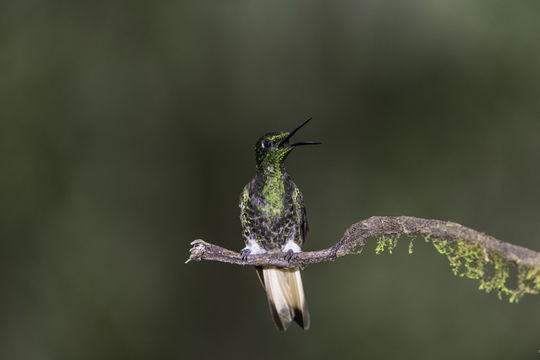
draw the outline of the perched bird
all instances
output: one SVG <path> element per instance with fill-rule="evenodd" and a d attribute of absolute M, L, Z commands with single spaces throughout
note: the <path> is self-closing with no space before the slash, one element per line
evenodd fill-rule
<path fill-rule="evenodd" d="M 246 247 L 242 249 L 241 256 L 245 259 L 249 255 L 280 251 L 289 261 L 295 253 L 301 252 L 301 246 L 305 239 L 308 227 L 302 193 L 290 177 L 284 166 L 284 161 L 294 148 L 301 145 L 315 145 L 320 143 L 311 141 L 305 142 L 289 143 L 290 139 L 297 131 L 312 119 L 309 118 L 291 131 L 268 133 L 258 139 L 255 145 L 256 163 L 256 175 L 244 188 L 241 194 L 239 206 L 241 210 L 240 217 Z M 271 313 L 276 325 L 280 330 L 285 331 L 293 320 L 307 330 L 310 324 L 310 317 L 307 307 L 299 268 L 291 269 L 272 267 L 256 267 L 257 273 L 266 292 Z"/>

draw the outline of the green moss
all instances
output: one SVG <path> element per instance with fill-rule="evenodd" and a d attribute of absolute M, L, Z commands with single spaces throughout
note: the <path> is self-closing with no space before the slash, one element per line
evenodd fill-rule
<path fill-rule="evenodd" d="M 433 240 L 432 243 L 437 250 L 448 257 L 450 265 L 455 275 L 480 280 L 479 289 L 489 293 L 495 290 L 500 300 L 503 296 L 508 297 L 509 301 L 513 303 L 518 301 L 525 293 L 537 294 L 540 290 L 540 269 L 533 269 L 525 267 L 518 262 L 507 260 L 503 258 L 498 254 L 462 240 L 453 241 L 443 240 Z M 514 267 L 517 271 L 516 286 L 509 286 L 510 272 Z"/>
<path fill-rule="evenodd" d="M 377 255 L 383 253 L 386 249 L 390 255 L 391 254 L 392 254 L 394 248 L 396 247 L 397 243 L 397 237 L 387 237 L 383 236 L 377 240 L 377 243 L 375 251 Z"/>
<path fill-rule="evenodd" d="M 438 252 L 448 257 L 453 273 L 458 276 L 473 279 L 478 279 L 484 277 L 484 272 L 485 254 L 478 248 L 463 241 L 456 241 L 450 242 L 447 240 L 434 240 L 432 243 Z"/>
<path fill-rule="evenodd" d="M 540 268 L 529 268 L 516 261 L 511 261 L 503 258 L 497 253 L 485 249 L 478 245 L 472 244 L 463 240 L 444 240 L 425 237 L 426 242 L 431 242 L 439 253 L 447 256 L 452 271 L 456 276 L 479 280 L 479 289 L 488 292 L 496 292 L 499 298 L 506 297 L 513 303 L 518 301 L 525 294 L 538 294 L 540 290 Z M 376 253 L 380 254 L 386 250 L 391 254 L 393 249 L 397 244 L 397 238 L 387 237 L 381 237 L 377 242 Z M 516 270 L 516 286 L 509 286 L 511 272 Z M 409 253 L 413 252 L 413 239 L 409 243 Z"/>
<path fill-rule="evenodd" d="M 527 268 L 521 265 L 518 269 L 518 276 L 517 274 L 518 281 L 517 292 L 511 295 L 510 300 L 512 302 L 517 302 L 522 295 L 527 294 L 537 294 L 540 290 L 540 269 L 534 268 Z"/>

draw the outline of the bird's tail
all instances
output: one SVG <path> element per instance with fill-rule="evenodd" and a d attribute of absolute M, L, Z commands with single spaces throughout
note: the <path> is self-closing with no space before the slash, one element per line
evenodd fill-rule
<path fill-rule="evenodd" d="M 299 324 L 303 329 L 307 330 L 310 325 L 310 317 L 305 297 L 299 268 L 291 269 L 272 267 L 256 268 L 267 294 L 270 310 L 276 325 L 281 331 L 285 331 L 293 320 Z"/>

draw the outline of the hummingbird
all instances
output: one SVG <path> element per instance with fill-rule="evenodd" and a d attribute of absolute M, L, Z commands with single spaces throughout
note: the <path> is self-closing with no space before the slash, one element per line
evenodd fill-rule
<path fill-rule="evenodd" d="M 268 133 L 259 138 L 255 144 L 256 172 L 255 176 L 244 188 L 240 196 L 239 204 L 242 235 L 246 245 L 240 253 L 245 260 L 249 254 L 262 254 L 268 252 L 281 252 L 288 261 L 297 253 L 301 252 L 301 246 L 305 240 L 308 230 L 308 226 L 302 193 L 289 175 L 284 166 L 284 162 L 294 148 L 304 145 L 317 145 L 321 142 L 309 141 L 290 143 L 291 137 L 301 128 L 309 122 L 309 118 L 290 131 Z M 269 266 L 256 267 L 257 274 L 266 293 L 271 314 L 278 329 L 285 332 L 293 320 L 306 331 L 310 325 L 310 317 L 305 297 L 299 268 L 292 269 Z"/>

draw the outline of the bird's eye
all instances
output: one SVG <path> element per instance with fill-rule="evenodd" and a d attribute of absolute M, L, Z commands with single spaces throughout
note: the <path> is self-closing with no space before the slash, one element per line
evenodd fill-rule
<path fill-rule="evenodd" d="M 262 148 L 268 148 L 273 146 L 273 142 L 269 140 L 263 140 L 261 146 L 262 144 Z"/>

